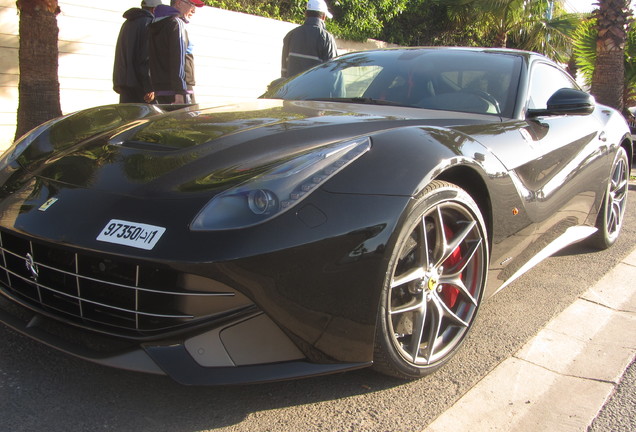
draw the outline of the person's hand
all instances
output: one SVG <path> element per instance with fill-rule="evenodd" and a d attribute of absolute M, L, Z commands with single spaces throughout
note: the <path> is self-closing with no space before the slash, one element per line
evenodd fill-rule
<path fill-rule="evenodd" d="M 150 103 L 154 101 L 155 97 L 155 96 L 154 92 L 149 92 L 144 95 L 144 100 L 146 103 Z"/>
<path fill-rule="evenodd" d="M 175 95 L 174 104 L 185 104 L 185 96 L 182 94 L 177 94 Z"/>

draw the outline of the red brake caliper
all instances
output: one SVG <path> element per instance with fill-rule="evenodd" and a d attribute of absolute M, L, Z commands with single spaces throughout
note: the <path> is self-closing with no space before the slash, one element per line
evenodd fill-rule
<path fill-rule="evenodd" d="M 459 293 L 459 289 L 451 285 L 445 284 L 442 287 L 441 297 L 450 309 L 456 304 Z M 461 259 L 461 251 L 459 245 L 451 254 L 444 263 L 444 268 L 453 268 Z M 452 230 L 448 226 L 444 226 L 445 234 L 447 238 L 451 238 L 453 234 Z"/>

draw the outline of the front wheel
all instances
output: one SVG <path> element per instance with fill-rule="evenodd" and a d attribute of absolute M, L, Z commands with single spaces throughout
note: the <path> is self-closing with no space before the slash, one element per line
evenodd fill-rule
<path fill-rule="evenodd" d="M 623 147 L 619 147 L 613 162 L 609 179 L 600 211 L 597 217 L 596 225 L 597 231 L 590 239 L 591 245 L 599 249 L 606 249 L 612 246 L 616 241 L 619 235 L 622 225 L 626 208 L 629 178 L 630 173 L 628 156 L 626 151 Z"/>
<path fill-rule="evenodd" d="M 400 378 L 413 379 L 432 373 L 449 360 L 461 344 L 474 321 L 483 295 L 487 275 L 488 249 L 485 225 L 478 207 L 472 198 L 461 188 L 446 182 L 432 181 L 418 197 L 397 233 L 397 238 L 392 249 L 382 293 L 377 322 L 374 367 L 379 372 Z"/>

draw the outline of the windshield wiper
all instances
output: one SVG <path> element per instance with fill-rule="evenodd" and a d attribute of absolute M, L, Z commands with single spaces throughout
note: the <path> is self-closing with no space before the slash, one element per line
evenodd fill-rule
<path fill-rule="evenodd" d="M 338 102 L 344 102 L 360 104 L 379 105 L 395 106 L 406 107 L 415 107 L 411 105 L 406 104 L 388 100 L 377 99 L 373 98 L 359 97 L 354 97 L 350 98 L 316 98 L 308 99 L 306 100 L 313 101 Z"/>

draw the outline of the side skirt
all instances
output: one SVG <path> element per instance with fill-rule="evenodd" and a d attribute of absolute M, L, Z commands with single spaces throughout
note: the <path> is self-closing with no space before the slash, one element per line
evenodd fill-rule
<path fill-rule="evenodd" d="M 561 235 L 537 254 L 516 272 L 497 289 L 494 294 L 499 292 L 515 280 L 545 259 L 568 246 L 585 239 L 593 234 L 597 231 L 597 227 L 581 226 L 575 226 L 569 228 Z"/>

